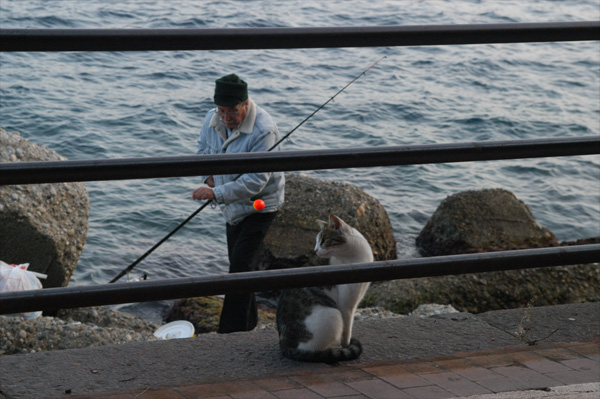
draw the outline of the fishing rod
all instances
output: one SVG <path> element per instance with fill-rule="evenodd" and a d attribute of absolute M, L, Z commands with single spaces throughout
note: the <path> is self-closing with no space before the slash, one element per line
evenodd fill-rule
<path fill-rule="evenodd" d="M 149 255 L 178 231 L 199 213 L 210 204 L 213 203 L 213 200 L 208 200 L 203 204 L 187 218 L 135 261 L 120 272 L 117 276 L 112 279 L 109 283 L 113 283 L 117 281 L 122 277 L 128 273 Z M 348 87 L 374 67 L 380 62 L 388 56 L 384 56 L 378 60 L 358 75 L 314 111 L 289 132 L 285 135 L 271 147 L 266 152 L 270 152 L 290 136 L 294 132 L 323 108 Z M 241 173 L 235 177 L 234 181 L 240 177 L 245 173 Z"/>

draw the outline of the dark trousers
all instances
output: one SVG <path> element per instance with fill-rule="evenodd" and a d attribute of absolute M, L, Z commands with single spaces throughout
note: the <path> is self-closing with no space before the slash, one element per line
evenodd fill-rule
<path fill-rule="evenodd" d="M 252 214 L 236 225 L 227 224 L 226 228 L 230 273 L 246 272 L 255 270 L 257 259 L 261 249 L 263 241 L 271 224 L 278 212 L 271 213 L 260 213 Z M 220 318 L 218 333 L 229 333 L 239 331 L 249 331 L 255 328 L 258 322 L 256 299 L 254 293 L 244 293 L 242 294 L 226 294 Z"/>

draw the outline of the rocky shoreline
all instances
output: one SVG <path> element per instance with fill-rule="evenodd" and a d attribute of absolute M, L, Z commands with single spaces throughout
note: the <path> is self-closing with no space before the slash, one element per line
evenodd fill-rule
<path fill-rule="evenodd" d="M 130 342 L 141 342 L 158 340 L 152 333 L 161 325 L 125 312 L 117 311 L 104 307 L 93 307 L 62 311 L 55 317 L 44 316 L 35 319 L 27 320 L 21 317 L 0 316 L 0 355 L 24 354 L 37 352 L 122 344 Z M 355 320 L 406 317 L 426 317 L 436 314 L 457 312 L 452 307 L 439 305 L 423 305 L 409 315 L 400 315 L 381 308 L 358 308 Z M 259 323 L 258 329 L 275 329 L 274 318 L 266 318 L 262 317 Z"/>
<path fill-rule="evenodd" d="M 56 317 L 44 316 L 28 320 L 18 316 L 0 316 L 0 355 L 9 355 L 13 354 L 79 348 L 154 340 L 153 331 L 160 326 L 149 321 L 124 312 L 117 311 L 102 307 L 95 308 L 84 308 L 71 311 L 63 311 Z"/>
<path fill-rule="evenodd" d="M 417 307 L 424 304 L 443 303 L 461 311 L 476 314 L 492 310 L 600 301 L 600 268 L 596 264 L 576 265 L 400 280 L 373 282 L 363 301 L 356 319 L 400 317 L 409 313 L 423 315 Z M 86 238 L 89 202 L 84 186 L 61 184 L 4 186 L 0 198 L 0 239 L 0 260 L 15 264 L 31 262 L 29 270 L 47 274 L 48 278 L 43 281 L 44 288 L 67 286 Z M 327 218 L 330 213 L 336 214 L 361 232 L 369 242 L 377 261 L 397 259 L 397 248 L 389 216 L 381 203 L 360 189 L 349 184 L 324 181 L 290 173 L 286 178 L 286 201 L 265 240 L 265 247 L 258 264 L 260 270 L 322 264 L 327 261 L 316 257 L 313 249 L 318 227 L 314 220 Z M 420 256 L 431 256 L 600 243 L 600 236 L 559 244 L 554 234 L 536 221 L 528 206 L 506 189 L 495 188 L 455 193 L 445 198 L 415 240 Z M 153 333 L 162 325 L 107 307 L 59 311 L 55 317 L 43 317 L 31 320 L 15 317 L 0 316 L 0 355 L 5 355 L 155 340 Z M 196 335 L 215 332 L 222 304 L 217 297 L 187 298 L 175 304 L 164 321 L 187 320 L 194 323 Z M 61 160 L 61 156 L 0 128 L 0 162 Z M 259 309 L 259 329 L 274 329 L 274 309 Z"/>

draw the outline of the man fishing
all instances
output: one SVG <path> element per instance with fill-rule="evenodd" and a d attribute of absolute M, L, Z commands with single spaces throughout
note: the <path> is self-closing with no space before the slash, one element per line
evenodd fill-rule
<path fill-rule="evenodd" d="M 261 246 L 269 228 L 284 201 L 284 191 L 285 181 L 283 172 L 249 173 L 240 176 L 228 175 L 202 176 L 203 181 L 206 185 L 193 191 L 193 200 L 212 200 L 218 204 L 226 221 L 226 233 L 230 266 L 229 273 L 236 273 L 254 270 Z M 233 73 L 216 80 L 214 96 L 215 109 L 210 110 L 205 118 L 197 143 L 197 154 L 237 153 L 250 152 L 267 152 L 279 141 L 280 135 L 276 124 L 268 113 L 249 98 L 247 83 Z M 219 324 L 218 333 L 227 333 L 252 330 L 257 326 L 258 318 L 255 294 L 226 294 Z M 259 213 L 252 205 L 255 199 L 263 199 L 265 206 Z"/>

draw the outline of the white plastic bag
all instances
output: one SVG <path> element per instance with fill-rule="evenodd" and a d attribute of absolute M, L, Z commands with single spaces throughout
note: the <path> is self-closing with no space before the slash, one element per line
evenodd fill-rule
<path fill-rule="evenodd" d="M 37 289 L 42 289 L 42 285 L 38 278 L 47 278 L 47 275 L 26 270 L 30 264 L 10 265 L 0 260 L 0 293 L 21 291 Z M 42 314 L 41 310 L 37 312 L 30 312 L 11 315 L 14 316 L 21 316 L 27 319 L 33 319 L 38 317 Z"/>

